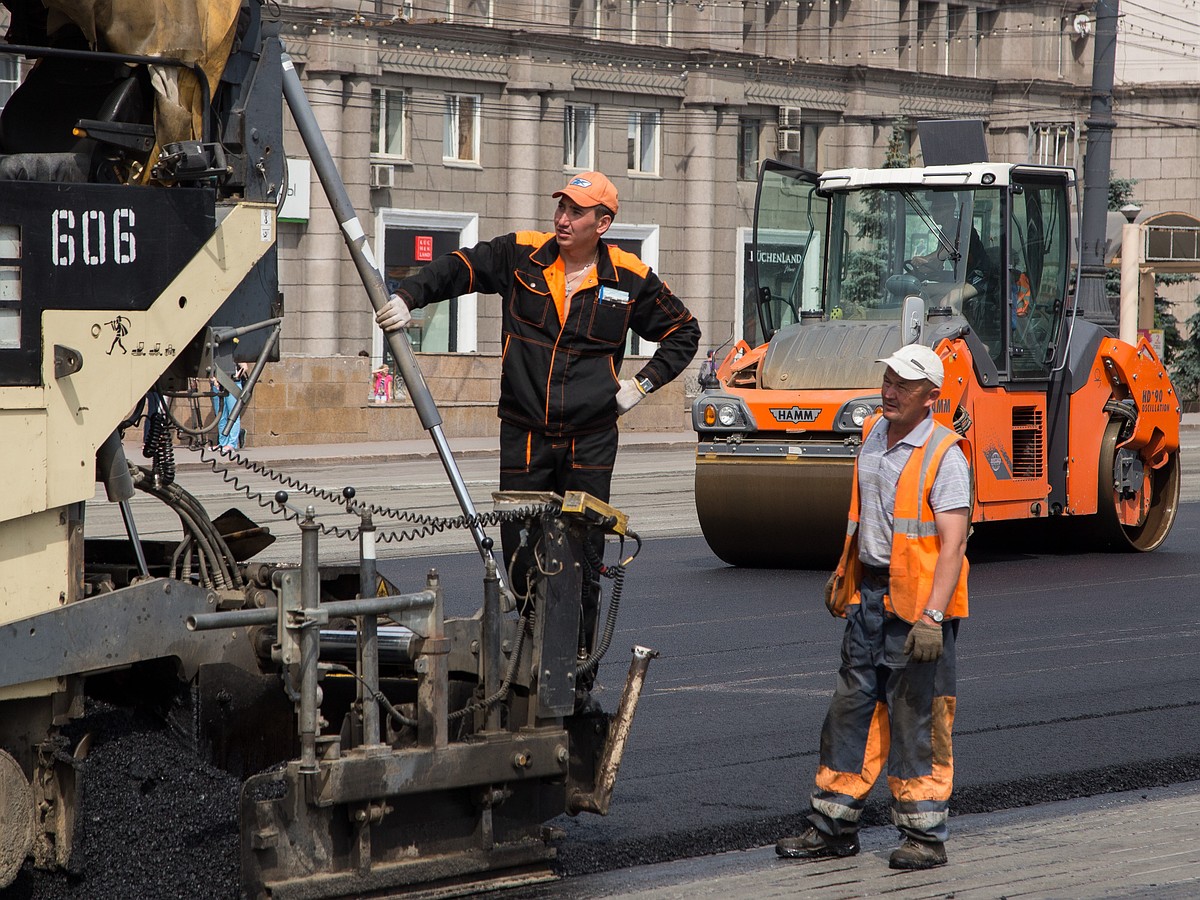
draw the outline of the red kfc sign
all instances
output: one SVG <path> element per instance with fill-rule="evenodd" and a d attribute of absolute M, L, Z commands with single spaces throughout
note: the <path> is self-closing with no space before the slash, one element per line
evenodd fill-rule
<path fill-rule="evenodd" d="M 414 257 L 417 262 L 425 262 L 432 261 L 433 257 L 433 237 L 428 235 L 417 235 L 414 239 Z"/>

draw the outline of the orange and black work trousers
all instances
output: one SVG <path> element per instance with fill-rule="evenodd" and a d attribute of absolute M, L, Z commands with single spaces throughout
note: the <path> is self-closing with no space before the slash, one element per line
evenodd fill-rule
<path fill-rule="evenodd" d="M 598 432 L 575 436 L 554 437 L 526 430 L 502 420 L 500 432 L 500 464 L 499 485 L 500 491 L 549 491 L 561 495 L 569 491 L 585 491 L 605 503 L 609 500 L 613 468 L 618 447 L 618 430 L 616 425 Z M 527 573 L 535 563 L 533 552 L 536 536 L 527 533 L 522 540 L 523 523 L 506 522 L 501 524 L 501 539 L 506 570 L 511 573 L 512 588 L 518 596 L 528 593 Z M 599 608 L 599 574 L 595 573 L 583 587 L 580 649 L 590 652 L 595 638 Z M 596 531 L 589 539 L 598 560 L 603 558 L 604 535 Z"/>
<path fill-rule="evenodd" d="M 911 625 L 885 612 L 883 599 L 887 589 L 886 571 L 870 570 L 861 581 L 861 603 L 848 607 L 837 685 L 822 729 L 819 762 L 808 821 L 819 830 L 836 838 L 856 834 L 868 794 L 885 766 L 892 797 L 892 819 L 903 834 L 923 842 L 945 841 L 947 834 L 948 805 L 953 781 L 952 727 L 955 709 L 955 648 L 958 620 L 943 622 L 943 653 L 938 660 L 927 663 L 912 663 L 902 651 Z"/>

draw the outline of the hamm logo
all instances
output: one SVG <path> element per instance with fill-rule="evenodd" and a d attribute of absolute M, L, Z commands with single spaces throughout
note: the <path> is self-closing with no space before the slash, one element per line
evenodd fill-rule
<path fill-rule="evenodd" d="M 812 423 L 817 419 L 821 411 L 820 409 L 793 407 L 789 409 L 779 408 L 769 408 L 770 413 L 777 421 L 783 423 Z"/>

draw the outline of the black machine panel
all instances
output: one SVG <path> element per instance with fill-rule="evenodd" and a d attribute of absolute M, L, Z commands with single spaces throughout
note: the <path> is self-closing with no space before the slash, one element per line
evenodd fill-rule
<path fill-rule="evenodd" d="M 6 275 L 4 308 L 7 330 L 0 330 L 0 385 L 39 384 L 42 312 L 48 309 L 146 311 L 215 231 L 215 191 L 202 187 L 139 187 L 92 184 L 63 184 L 13 181 L 5 183 L 0 198 L 1 267 Z"/>

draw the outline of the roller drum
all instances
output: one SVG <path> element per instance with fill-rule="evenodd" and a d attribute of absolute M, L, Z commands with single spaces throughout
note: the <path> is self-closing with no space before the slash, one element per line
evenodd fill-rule
<path fill-rule="evenodd" d="M 833 569 L 844 545 L 854 459 L 708 458 L 698 456 L 695 477 L 695 497 L 698 516 L 704 537 L 715 554 L 729 564 L 747 567 Z"/>

